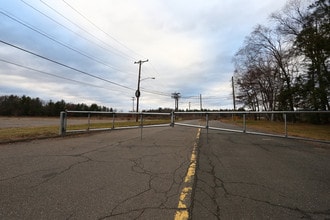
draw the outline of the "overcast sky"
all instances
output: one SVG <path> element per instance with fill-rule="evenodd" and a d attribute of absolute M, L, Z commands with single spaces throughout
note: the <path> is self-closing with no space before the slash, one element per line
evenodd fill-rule
<path fill-rule="evenodd" d="M 244 39 L 257 24 L 267 24 L 269 15 L 284 7 L 286 0 L 133 0 L 56 0 L 15 0 L 3 1 L 0 6 L 0 95 L 27 95 L 34 98 L 38 97 L 46 101 L 51 100 L 56 101 L 63 100 L 74 103 L 96 104 L 114 108 L 120 111 L 131 111 L 133 107 L 132 99 L 137 88 L 138 66 L 134 62 L 148 59 L 149 62 L 142 63 L 140 109 L 174 108 L 174 102 L 170 93 L 179 92 L 182 97 L 179 101 L 179 109 L 186 109 L 196 109 L 200 108 L 199 94 L 202 94 L 203 108 L 214 109 L 232 108 L 231 83 L 234 67 L 231 61 L 235 53 L 242 46 Z"/>

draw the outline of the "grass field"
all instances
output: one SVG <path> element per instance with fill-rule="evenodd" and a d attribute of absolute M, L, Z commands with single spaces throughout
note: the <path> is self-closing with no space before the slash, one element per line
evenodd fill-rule
<path fill-rule="evenodd" d="M 42 138 L 55 137 L 59 136 L 59 126 L 32 126 L 28 127 L 20 127 L 4 128 L 0 128 L 0 143 L 5 143 L 17 141 L 28 140 Z M 108 128 L 112 128 L 112 123 L 108 122 L 102 123 L 101 121 L 96 123 L 92 123 L 89 125 L 86 123 L 82 124 L 68 125 L 67 130 L 82 130 L 93 129 Z M 129 121 L 119 121 L 114 123 L 114 127 L 118 127 L 139 126 L 141 122 Z M 143 125 L 159 124 L 170 123 L 170 120 L 147 120 L 143 122 Z"/>
<path fill-rule="evenodd" d="M 330 124 L 322 125 L 318 125 L 305 123 L 301 123 L 297 122 L 298 123 L 287 122 L 287 128 L 288 136 L 291 136 L 307 138 L 330 141 Z M 261 132 L 265 132 L 273 134 L 285 135 L 285 126 L 284 122 L 277 121 L 257 120 L 246 120 L 246 127 L 248 131 L 252 131 L 250 130 Z M 233 120 L 229 119 L 225 119 L 227 120 L 221 121 L 228 123 L 237 125 L 243 127 L 243 121 L 240 119 Z"/>

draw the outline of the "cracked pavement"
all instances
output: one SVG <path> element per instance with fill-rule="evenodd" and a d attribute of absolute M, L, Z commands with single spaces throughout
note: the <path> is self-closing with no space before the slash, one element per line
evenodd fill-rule
<path fill-rule="evenodd" d="M 173 219 L 176 211 L 181 187 L 190 162 L 190 158 L 198 128 L 173 127 L 144 128 L 142 141 L 140 137 L 140 129 L 117 130 L 109 132 L 93 133 L 81 135 L 0 145 L 0 219 Z"/>
<path fill-rule="evenodd" d="M 191 154 L 196 140 L 197 128 L 176 126 L 173 127 L 144 128 L 142 141 L 140 137 L 140 129 L 117 130 L 104 132 L 0 145 L 0 219 L 173 219 L 178 207 L 179 198 L 190 163 Z M 199 141 L 196 173 L 192 196 L 192 206 L 188 207 L 191 219 L 330 219 L 330 144 L 292 140 L 288 139 L 209 130 L 208 135 L 203 129 Z M 224 126 L 218 122 L 211 121 L 212 126 Z"/>
<path fill-rule="evenodd" d="M 203 130 L 200 141 L 199 157 L 192 210 L 191 219 L 293 219 L 330 219 L 330 145 L 321 143 L 301 141 L 281 138 L 215 131 L 209 131 L 207 140 L 206 130 Z"/>

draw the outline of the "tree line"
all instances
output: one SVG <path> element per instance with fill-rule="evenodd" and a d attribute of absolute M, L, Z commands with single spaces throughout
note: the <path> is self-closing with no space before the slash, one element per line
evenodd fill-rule
<path fill-rule="evenodd" d="M 20 97 L 15 95 L 11 95 L 7 96 L 0 96 L 0 115 L 5 116 L 59 116 L 61 111 L 67 110 L 86 111 L 108 111 L 112 113 L 113 109 L 95 104 L 88 105 L 83 103 L 79 104 L 67 103 L 63 100 L 54 102 L 55 101 L 50 100 L 46 102 L 38 98 L 33 98 L 24 95 Z"/>
<path fill-rule="evenodd" d="M 242 47 L 238 50 L 233 59 L 235 67 L 234 77 L 235 87 L 237 91 L 236 100 L 249 109 L 258 111 L 263 110 L 275 111 L 276 110 L 330 110 L 329 99 L 330 101 L 330 76 L 329 72 L 330 60 L 330 0 L 318 0 L 311 3 L 301 0 L 291 0 L 287 4 L 280 12 L 273 13 L 270 17 L 270 22 L 268 26 L 262 25 L 257 25 L 245 40 Z"/>

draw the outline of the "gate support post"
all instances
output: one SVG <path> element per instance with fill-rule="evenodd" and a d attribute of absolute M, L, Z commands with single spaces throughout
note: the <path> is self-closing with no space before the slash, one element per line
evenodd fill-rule
<path fill-rule="evenodd" d="M 171 114 L 171 122 L 170 126 L 173 127 L 174 127 L 175 122 L 175 118 L 174 111 L 172 111 Z"/>
<path fill-rule="evenodd" d="M 116 128 L 115 127 L 115 113 L 112 113 L 112 129 Z"/>
<path fill-rule="evenodd" d="M 141 135 L 141 139 L 142 141 L 143 129 L 143 113 L 141 113 L 140 118 L 140 123 Z"/>
<path fill-rule="evenodd" d="M 67 112 L 63 111 L 61 111 L 60 114 L 60 124 L 59 135 L 64 136 L 66 134 L 67 120 Z"/>
<path fill-rule="evenodd" d="M 244 112 L 243 117 L 243 132 L 246 133 L 246 115 Z"/>
<path fill-rule="evenodd" d="M 286 113 L 283 114 L 284 119 L 285 133 L 285 137 L 287 138 L 288 137 L 287 130 L 287 120 Z"/>
<path fill-rule="evenodd" d="M 87 131 L 91 130 L 90 129 L 90 123 L 91 113 L 89 111 L 88 116 L 88 126 Z"/>
<path fill-rule="evenodd" d="M 208 144 L 208 140 L 209 126 L 209 115 L 210 114 L 206 113 L 206 123 L 207 137 L 207 142 Z"/>

